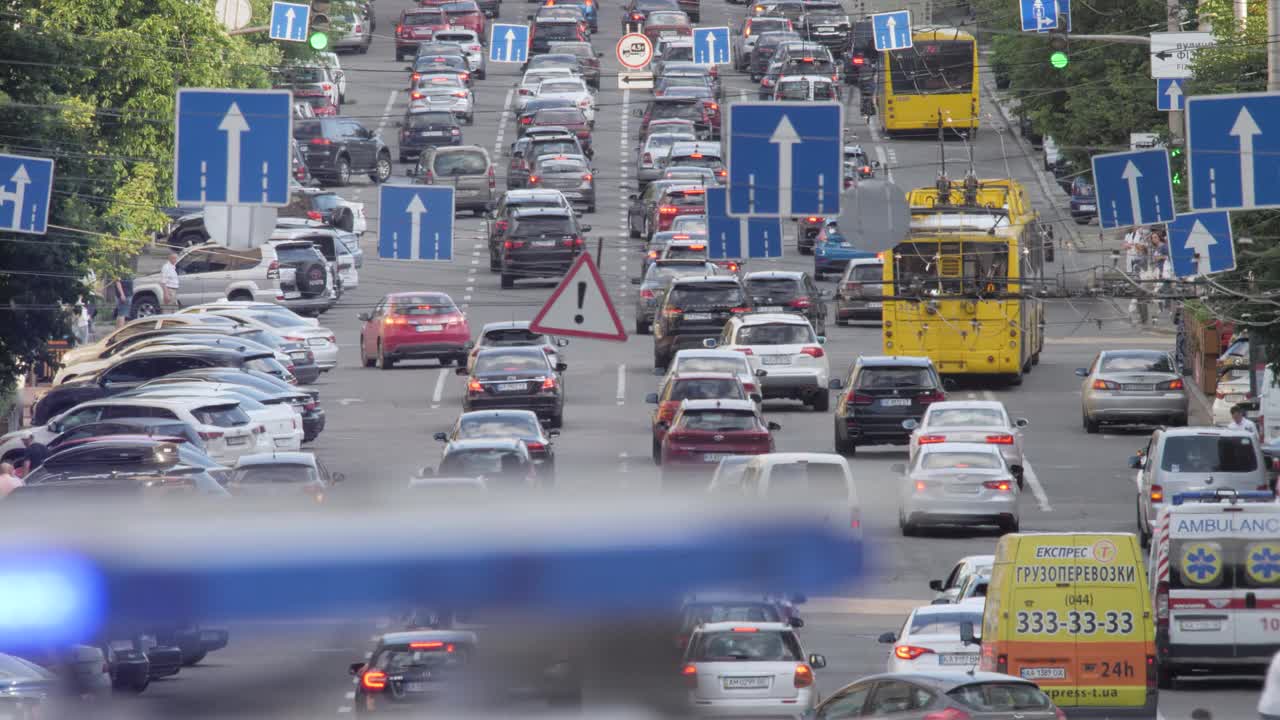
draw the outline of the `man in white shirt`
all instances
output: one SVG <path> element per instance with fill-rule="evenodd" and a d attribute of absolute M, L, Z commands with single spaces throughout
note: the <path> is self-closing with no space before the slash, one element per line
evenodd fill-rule
<path fill-rule="evenodd" d="M 178 304 L 177 297 L 177 292 L 180 286 L 179 276 L 176 269 L 176 263 L 179 256 L 175 253 L 170 253 L 166 262 L 161 269 L 161 277 L 164 296 L 163 301 L 167 311 L 176 308 Z"/>
<path fill-rule="evenodd" d="M 1246 417 L 1244 408 L 1240 403 L 1231 408 L 1231 422 L 1226 425 L 1227 429 L 1240 430 L 1244 430 L 1250 433 L 1256 438 L 1259 434 L 1255 423 Z"/>

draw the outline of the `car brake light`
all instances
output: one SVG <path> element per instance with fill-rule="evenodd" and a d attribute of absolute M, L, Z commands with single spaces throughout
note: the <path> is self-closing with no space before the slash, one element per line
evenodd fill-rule
<path fill-rule="evenodd" d="M 814 678 L 812 670 L 808 665 L 801 664 L 796 666 L 794 674 L 794 687 L 799 688 L 803 688 L 812 686 L 814 682 Z"/>
<path fill-rule="evenodd" d="M 1157 583 L 1154 604 L 1156 619 L 1156 623 L 1158 627 L 1167 627 L 1170 618 L 1169 603 L 1169 585 L 1167 581 L 1161 581 Z"/>
<path fill-rule="evenodd" d="M 529 450 L 534 451 L 534 450 L 541 451 L 546 447 L 543 443 L 534 441 L 526 441 L 525 445 Z"/>
<path fill-rule="evenodd" d="M 319 137 L 317 138 L 312 138 L 309 142 L 310 145 L 322 145 L 320 146 L 333 145 L 332 141 L 326 138 Z"/>
<path fill-rule="evenodd" d="M 646 164 L 652 164 L 653 161 L 651 153 L 645 152 L 642 157 L 642 162 Z"/>
<path fill-rule="evenodd" d="M 674 215 L 678 213 L 678 208 L 671 206 L 662 206 L 659 210 L 659 215 Z"/>
<path fill-rule="evenodd" d="M 923 404 L 928 404 L 934 402 L 946 401 L 946 394 L 939 390 L 923 394 L 917 397 L 918 401 Z"/>
<path fill-rule="evenodd" d="M 533 118 L 530 116 L 525 116 L 520 119 L 521 124 L 526 125 L 531 125 Z"/>
<path fill-rule="evenodd" d="M 916 492 L 923 492 L 927 490 L 928 484 L 924 481 L 916 481 L 914 484 L 914 488 Z"/>
<path fill-rule="evenodd" d="M 415 91 L 411 93 L 411 99 L 415 100 L 423 98 L 423 94 Z"/>
<path fill-rule="evenodd" d="M 508 222 L 504 220 L 500 220 L 495 223 L 496 229 L 500 231 L 505 231 L 508 226 Z"/>
<path fill-rule="evenodd" d="M 442 641 L 425 641 L 421 642 L 411 642 L 408 646 L 412 649 L 439 649 L 443 648 L 444 644 Z"/>
<path fill-rule="evenodd" d="M 854 392 L 850 392 L 847 396 L 847 402 L 857 405 L 870 405 L 874 403 L 875 399 L 873 396 L 861 394 Z"/>
<path fill-rule="evenodd" d="M 318 221 L 322 220 L 323 215 L 318 211 L 311 210 L 306 213 L 307 217 L 312 220 Z"/>
<path fill-rule="evenodd" d="M 303 407 L 304 411 L 308 411 L 308 412 L 316 410 L 318 406 L 317 402 L 313 400 L 309 402 L 304 403 Z"/>
<path fill-rule="evenodd" d="M 272 261 L 268 267 L 267 276 L 270 279 L 276 279 L 280 277 L 280 266 L 278 261 Z"/>
<path fill-rule="evenodd" d="M 738 351 L 748 356 L 752 356 L 754 355 L 753 351 L 749 348 L 739 347 L 741 348 L 734 348 Z"/>
<path fill-rule="evenodd" d="M 483 387 L 479 380 L 475 379 L 468 380 L 468 391 L 471 393 L 480 393 L 483 391 Z"/>
<path fill-rule="evenodd" d="M 555 378 L 551 376 L 544 378 L 540 388 L 543 390 L 553 390 L 557 387 L 557 383 Z"/>
<path fill-rule="evenodd" d="M 997 490 L 1003 492 L 1009 491 L 1011 486 L 1008 480 L 1002 480 L 998 481 L 987 481 L 983 482 L 983 488 Z"/>
<path fill-rule="evenodd" d="M 508 240 L 504 242 L 504 249 L 517 249 L 525 247 L 525 242 L 520 240 Z"/>
<path fill-rule="evenodd" d="M 1161 485 L 1152 485 L 1149 492 L 1150 502 L 1155 503 L 1160 503 L 1164 501 L 1164 493 Z"/>
<path fill-rule="evenodd" d="M 639 295 L 642 300 L 652 300 L 655 296 L 653 291 L 649 289 L 641 289 Z"/>
<path fill-rule="evenodd" d="M 224 436 L 224 432 L 208 432 L 202 431 L 198 433 L 201 439 L 206 440 L 211 440 L 221 438 Z"/>
<path fill-rule="evenodd" d="M 819 358 L 824 357 L 825 354 L 823 349 L 818 346 L 806 346 L 800 350 L 800 353 L 815 358 Z"/>
<path fill-rule="evenodd" d="M 1182 379 L 1175 379 L 1158 384 L 1155 389 L 1164 390 L 1184 389 L 1184 385 Z"/>
<path fill-rule="evenodd" d="M 677 316 L 683 314 L 683 310 L 676 308 L 665 308 L 663 311 L 664 316 L 672 317 Z"/>
<path fill-rule="evenodd" d="M 697 684 L 697 670 L 695 665 L 691 664 L 687 664 L 683 668 L 681 672 L 686 684 L 690 688 L 696 688 Z"/>
<path fill-rule="evenodd" d="M 496 181 L 494 168 L 490 166 L 487 173 L 488 181 L 488 185 L 491 190 L 496 187 Z"/>
<path fill-rule="evenodd" d="M 1091 387 L 1096 390 L 1110 390 L 1119 389 L 1119 384 L 1115 382 L 1102 379 L 1095 379 Z"/>
<path fill-rule="evenodd" d="M 792 300 L 789 304 L 790 307 L 797 308 L 809 308 L 811 304 L 809 297 L 800 297 Z"/>
<path fill-rule="evenodd" d="M 582 176 L 582 180 L 588 182 L 592 181 L 593 177 L 591 173 L 587 173 Z"/>
<path fill-rule="evenodd" d="M 924 654 L 935 652 L 931 649 L 922 647 L 906 645 L 895 646 L 894 653 L 897 658 L 905 660 L 913 660 Z"/>
<path fill-rule="evenodd" d="M 531 184 L 536 184 L 540 182 L 540 177 L 536 175 L 530 175 L 527 181 Z"/>
<path fill-rule="evenodd" d="M 916 442 L 921 445 L 943 443 L 946 439 L 946 435 L 923 435 Z"/>
<path fill-rule="evenodd" d="M 377 670 L 369 670 L 361 675 L 361 685 L 366 690 L 375 692 L 384 690 L 387 685 L 388 678 L 385 672 Z"/>
<path fill-rule="evenodd" d="M 1012 435 L 1006 434 L 997 434 L 995 435 L 990 435 L 986 436 L 985 441 L 988 444 L 992 444 L 1013 445 L 1013 439 Z"/>
<path fill-rule="evenodd" d="M 809 216 L 806 218 L 806 222 L 811 223 L 811 224 L 819 222 L 819 218 L 815 216 Z"/>

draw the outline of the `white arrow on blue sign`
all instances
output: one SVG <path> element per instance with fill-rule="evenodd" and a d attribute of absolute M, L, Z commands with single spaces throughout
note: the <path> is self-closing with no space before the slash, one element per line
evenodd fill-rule
<path fill-rule="evenodd" d="M 1179 78 L 1169 78 L 1165 79 L 1157 79 L 1157 109 L 1161 111 L 1182 111 L 1184 103 L 1184 80 Z"/>
<path fill-rule="evenodd" d="M 175 196 L 177 204 L 210 204 L 283 206 L 288 204 L 290 192 L 293 103 L 289 90 L 228 90 L 179 88 L 175 108 Z"/>
<path fill-rule="evenodd" d="M 1059 28 L 1058 6 L 1056 0 L 1020 0 L 1021 18 L 1021 27 L 1022 31 L 1040 32 Z"/>
<path fill-rule="evenodd" d="M 490 62 L 509 63 L 524 63 L 528 60 L 529 29 L 528 25 L 506 24 L 493 24 L 491 28 L 489 47 L 489 58 Z"/>
<path fill-rule="evenodd" d="M 726 122 L 728 167 L 728 213 L 733 216 L 790 217 L 797 215 L 838 215 L 843 181 L 843 106 L 838 103 L 774 103 L 741 102 L 731 104 Z"/>
<path fill-rule="evenodd" d="M 1192 210 L 1215 210 L 1273 208 L 1280 207 L 1280 117 L 1280 93 L 1249 93 L 1190 97 L 1186 101 L 1188 196 Z"/>
<path fill-rule="evenodd" d="M 726 212 L 727 192 L 725 188 L 707 188 L 706 195 L 708 241 L 708 258 L 714 260 L 744 258 L 743 239 L 747 240 L 746 257 L 761 259 L 782 257 L 782 224 L 780 218 L 751 218 L 731 217 Z"/>
<path fill-rule="evenodd" d="M 898 50 L 912 47 L 913 43 L 909 9 L 891 12 L 875 14 L 871 16 L 874 46 L 877 51 Z"/>
<path fill-rule="evenodd" d="M 310 5 L 284 2 L 273 2 L 269 34 L 270 39 L 297 42 L 303 42 L 307 40 L 310 10 Z"/>
<path fill-rule="evenodd" d="M 1042 28 L 1037 32 L 1046 33 L 1056 31 L 1071 33 L 1071 17 L 1070 0 L 1054 0 L 1054 5 L 1057 15 L 1055 27 L 1046 27 Z"/>
<path fill-rule="evenodd" d="M 695 27 L 693 31 L 693 44 L 694 62 L 703 65 L 715 65 L 728 64 L 730 60 L 730 33 L 728 27 Z"/>
<path fill-rule="evenodd" d="M 53 159 L 0 154 L 0 230 L 28 234 L 44 234 L 47 228 L 54 164 Z"/>
<path fill-rule="evenodd" d="M 455 204 L 453 187 L 425 185 L 385 185 L 380 186 L 378 242 L 379 258 L 390 259 L 436 261 L 452 261 Z"/>
<path fill-rule="evenodd" d="M 1235 269 L 1236 261 L 1229 213 L 1225 211 L 1206 212 L 1181 214 L 1168 225 L 1169 235 L 1169 254 L 1175 276 L 1182 278 L 1199 276 L 1228 271 Z"/>
<path fill-rule="evenodd" d="M 1092 159 L 1092 167 L 1097 199 L 1099 223 L 1105 230 L 1147 224 L 1170 222 L 1175 216 L 1168 152 L 1162 148 L 1094 155 Z"/>

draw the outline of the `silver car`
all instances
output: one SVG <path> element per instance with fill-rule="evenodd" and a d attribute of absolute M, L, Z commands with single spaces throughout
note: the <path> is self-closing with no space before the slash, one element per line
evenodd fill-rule
<path fill-rule="evenodd" d="M 1169 353 L 1163 351 L 1131 349 L 1099 352 L 1089 368 L 1077 368 L 1075 374 L 1082 378 L 1082 424 L 1087 433 L 1097 433 L 1102 423 L 1133 424 L 1155 421 L 1177 426 L 1186 425 L 1188 416 L 1188 398 L 1183 379 Z"/>
<path fill-rule="evenodd" d="M 895 469 L 904 474 L 900 489 L 899 525 L 904 536 L 914 535 L 922 525 L 996 525 L 1004 532 L 1017 532 L 1019 528 L 1018 486 L 1011 470 L 998 449 L 992 445 L 972 443 L 942 443 L 921 446 L 909 466 L 895 464 Z"/>
<path fill-rule="evenodd" d="M 337 10 L 330 17 L 334 26 L 342 28 L 342 35 L 332 45 L 334 51 L 355 51 L 362 54 L 367 53 L 372 41 L 372 24 L 360 11 L 354 8 Z"/>
<path fill-rule="evenodd" d="M 1017 677 L 989 672 L 939 671 L 925 672 L 896 672 L 865 677 L 832 693 L 817 708 L 813 716 L 817 720 L 844 718 L 892 718 L 896 720 L 920 720 L 924 718 L 967 718 L 971 720 L 1055 720 L 1061 716 L 1050 698 L 1034 682 Z"/>
<path fill-rule="evenodd" d="M 798 638 L 790 625 L 779 622 L 753 622 L 733 621 L 702 624 L 695 628 L 687 646 L 681 673 L 689 692 L 690 704 L 700 717 L 733 717 L 801 718 L 817 704 L 818 697 L 813 670 L 826 667 L 826 658 L 815 654 L 805 655 Z"/>
<path fill-rule="evenodd" d="M 983 443 L 997 446 L 1022 488 L 1024 463 L 1022 430 L 1030 423 L 1024 418 L 1011 419 L 1001 401 L 962 400 L 931 403 L 912 434 L 909 445 L 909 456 L 913 458 L 921 446 L 931 444 L 961 442 Z"/>
<path fill-rule="evenodd" d="M 477 145 L 461 145 L 429 148 L 422 152 L 412 174 L 419 184 L 438 185 L 453 185 L 455 193 L 454 200 L 455 211 L 471 210 L 476 216 L 483 215 L 497 198 L 495 173 L 487 150 Z"/>

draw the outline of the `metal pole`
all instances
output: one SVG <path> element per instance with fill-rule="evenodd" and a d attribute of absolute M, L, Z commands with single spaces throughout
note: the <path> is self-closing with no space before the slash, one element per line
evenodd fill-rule
<path fill-rule="evenodd" d="M 1280 44 L 1275 41 L 1276 34 L 1280 32 L 1280 3 L 1270 0 L 1267 3 L 1267 23 L 1268 91 L 1280 91 Z"/>
<path fill-rule="evenodd" d="M 1167 27 L 1170 32 L 1178 32 L 1181 28 L 1181 9 L 1179 0 L 1167 0 Z M 1184 134 L 1184 120 L 1182 111 L 1172 111 L 1167 114 L 1169 132 L 1171 140 L 1175 141 Z"/>
<path fill-rule="evenodd" d="M 599 236 L 597 240 L 597 247 L 595 261 L 597 267 L 602 267 L 603 236 Z"/>

